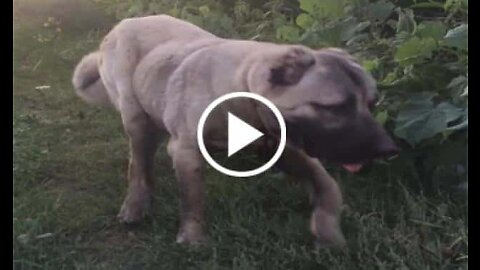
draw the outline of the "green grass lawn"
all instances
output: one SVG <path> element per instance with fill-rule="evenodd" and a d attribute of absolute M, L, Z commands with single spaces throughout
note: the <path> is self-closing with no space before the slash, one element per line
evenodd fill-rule
<path fill-rule="evenodd" d="M 126 172 L 128 160 L 128 148 L 119 117 L 115 112 L 87 105 L 75 96 L 70 81 L 74 66 L 81 56 L 94 49 L 111 24 L 108 19 L 100 30 L 77 26 L 85 14 L 71 14 L 71 26 L 66 18 L 59 26 L 61 32 L 50 25 L 44 27 L 45 18 L 19 14 L 15 15 L 14 63 L 14 269 L 466 269 L 468 240 L 465 196 L 440 192 L 426 195 L 409 185 L 407 180 L 389 174 L 388 164 L 379 165 L 354 176 L 336 170 L 332 171 L 342 188 L 345 199 L 345 209 L 342 216 L 342 225 L 348 244 L 344 250 L 315 250 L 308 228 L 310 209 L 307 196 L 302 187 L 287 180 L 284 176 L 272 173 L 246 180 L 238 180 L 223 176 L 210 168 L 207 173 L 208 195 L 209 244 L 201 247 L 191 248 L 175 244 L 178 208 L 177 190 L 173 171 L 164 147 L 160 148 L 157 154 L 155 206 L 153 216 L 138 228 L 128 230 L 120 225 L 115 218 L 126 192 Z"/>

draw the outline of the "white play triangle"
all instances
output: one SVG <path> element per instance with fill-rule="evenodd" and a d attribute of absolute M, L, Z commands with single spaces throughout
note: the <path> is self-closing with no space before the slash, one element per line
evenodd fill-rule
<path fill-rule="evenodd" d="M 229 157 L 245 147 L 257 139 L 264 135 L 263 133 L 253 127 L 229 112 L 228 115 L 228 157 Z"/>

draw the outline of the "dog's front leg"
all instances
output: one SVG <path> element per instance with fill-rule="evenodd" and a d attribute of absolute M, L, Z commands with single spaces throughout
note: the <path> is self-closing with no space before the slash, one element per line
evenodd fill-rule
<path fill-rule="evenodd" d="M 176 239 L 177 243 L 195 244 L 205 241 L 206 237 L 204 233 L 205 220 L 204 219 L 205 197 L 205 185 L 203 175 L 204 166 L 202 157 L 196 145 L 189 140 L 185 139 L 172 137 L 168 144 L 168 152 L 172 159 L 179 188 L 181 212 L 180 215 L 180 227 Z"/>
<path fill-rule="evenodd" d="M 287 146 L 279 162 L 280 167 L 287 173 L 304 181 L 311 189 L 311 201 L 314 207 L 310 222 L 310 228 L 316 239 L 316 245 L 322 247 L 343 246 L 345 242 L 339 223 L 339 217 L 343 201 L 341 192 L 336 182 L 328 173 L 318 160 L 309 156 L 303 151 L 293 147 Z"/>

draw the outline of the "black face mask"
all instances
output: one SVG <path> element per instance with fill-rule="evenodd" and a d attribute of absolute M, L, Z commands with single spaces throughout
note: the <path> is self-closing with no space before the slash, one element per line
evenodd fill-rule
<path fill-rule="evenodd" d="M 383 129 L 372 119 L 363 119 L 354 121 L 343 127 L 329 130 L 311 120 L 307 120 L 287 121 L 287 137 L 292 144 L 305 150 L 310 156 L 336 163 L 362 163 L 378 157 L 387 156 L 392 154 L 397 151 L 396 146 Z"/>

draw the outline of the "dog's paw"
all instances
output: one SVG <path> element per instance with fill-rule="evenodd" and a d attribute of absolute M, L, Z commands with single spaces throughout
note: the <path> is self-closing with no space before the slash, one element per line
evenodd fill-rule
<path fill-rule="evenodd" d="M 188 221 L 190 222 L 185 222 L 181 227 L 177 235 L 176 239 L 176 243 L 189 245 L 193 245 L 204 244 L 206 243 L 208 239 L 204 233 L 203 227 L 199 222 L 193 221 Z"/>
<path fill-rule="evenodd" d="M 311 231 L 316 238 L 315 243 L 315 248 L 341 248 L 345 246 L 346 242 L 340 227 L 338 217 L 335 215 L 333 215 L 320 208 L 317 208 L 313 211 L 310 223 L 310 227 Z"/>
<path fill-rule="evenodd" d="M 117 217 L 120 222 L 127 225 L 134 225 L 140 223 L 145 217 L 151 213 L 152 203 L 152 199 L 150 195 L 143 194 L 135 196 L 128 195 L 123 204 Z"/>

